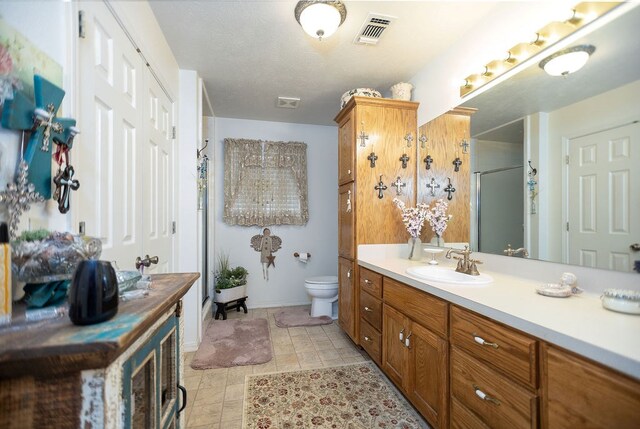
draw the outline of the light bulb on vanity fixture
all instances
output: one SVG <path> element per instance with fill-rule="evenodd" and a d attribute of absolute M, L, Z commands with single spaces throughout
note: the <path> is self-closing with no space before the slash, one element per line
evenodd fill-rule
<path fill-rule="evenodd" d="M 564 76 L 576 72 L 584 66 L 588 60 L 591 54 L 595 51 L 595 47 L 591 45 L 579 45 L 573 47 L 567 48 L 559 51 L 542 60 L 539 64 L 539 67 L 552 76 Z"/>
<path fill-rule="evenodd" d="M 294 12 L 296 20 L 307 34 L 319 40 L 331 36 L 345 20 L 347 11 L 345 6 L 341 1 L 333 0 L 324 1 L 322 0 L 308 0 L 306 1 L 299 1 L 296 6 Z"/>

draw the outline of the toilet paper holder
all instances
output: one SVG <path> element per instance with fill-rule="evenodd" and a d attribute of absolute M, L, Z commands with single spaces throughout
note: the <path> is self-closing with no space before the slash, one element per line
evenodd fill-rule
<path fill-rule="evenodd" d="M 292 255 L 296 258 L 299 258 L 300 257 L 300 253 L 296 252 Z M 310 259 L 311 255 L 310 253 L 306 253 L 308 259 L 309 257 Z"/>

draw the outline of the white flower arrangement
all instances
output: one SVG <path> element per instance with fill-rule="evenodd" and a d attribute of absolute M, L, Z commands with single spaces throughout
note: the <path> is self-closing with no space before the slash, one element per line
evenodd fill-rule
<path fill-rule="evenodd" d="M 447 215 L 446 212 L 448 208 L 448 203 L 442 199 L 438 199 L 432 208 L 427 211 L 426 218 L 430 224 L 432 231 L 439 237 L 441 238 L 447 227 L 449 222 L 453 216 L 451 215 Z"/>
<path fill-rule="evenodd" d="M 429 213 L 429 209 L 427 205 L 423 203 L 419 203 L 416 207 L 407 208 L 404 202 L 395 197 L 393 201 L 397 207 L 402 211 L 402 220 L 407 230 L 413 239 L 418 238 L 425 221 L 427 218 Z"/>

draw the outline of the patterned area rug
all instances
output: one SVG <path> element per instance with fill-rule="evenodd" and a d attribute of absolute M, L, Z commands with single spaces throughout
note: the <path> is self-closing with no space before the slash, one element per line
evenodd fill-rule
<path fill-rule="evenodd" d="M 191 365 L 192 369 L 210 369 L 259 364 L 272 360 L 272 348 L 267 319 L 233 319 L 231 320 L 212 320 L 207 328 L 202 342 L 192 360 Z"/>
<path fill-rule="evenodd" d="M 311 317 L 310 312 L 310 306 L 303 306 L 301 307 L 288 307 L 274 314 L 275 322 L 278 327 L 285 328 L 303 326 L 310 326 L 327 325 L 333 322 L 332 318 L 328 316 Z"/>
<path fill-rule="evenodd" d="M 348 429 L 391 428 L 396 429 L 429 428 L 402 396 L 399 396 L 373 363 L 362 363 L 352 365 L 290 372 L 247 376 L 244 396 L 243 429 L 318 429 L 331 428 Z"/>

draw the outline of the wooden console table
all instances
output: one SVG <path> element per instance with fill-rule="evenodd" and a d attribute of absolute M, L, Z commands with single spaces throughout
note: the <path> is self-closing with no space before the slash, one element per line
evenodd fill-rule
<path fill-rule="evenodd" d="M 198 272 L 181 274 L 164 274 L 152 276 L 152 289 L 146 298 L 119 303 L 117 316 L 102 323 L 86 326 L 73 325 L 68 316 L 32 323 L 21 322 L 16 317 L 13 324 L 0 328 L 0 428 L 109 428 L 131 427 L 133 422 L 149 427 L 179 427 L 179 409 L 183 404 L 179 392 L 182 375 L 181 340 L 183 325 L 180 316 L 182 308 L 181 300 L 199 276 Z M 146 381 L 141 384 L 133 381 L 137 374 L 145 374 Z M 149 382 L 157 377 L 167 381 L 166 386 Z M 170 372 L 161 373 L 162 368 L 171 368 Z"/>

